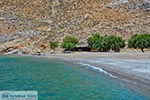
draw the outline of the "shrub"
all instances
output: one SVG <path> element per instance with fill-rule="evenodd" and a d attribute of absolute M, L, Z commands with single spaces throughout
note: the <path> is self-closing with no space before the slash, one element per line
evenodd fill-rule
<path fill-rule="evenodd" d="M 143 53 L 145 48 L 150 48 L 150 34 L 138 34 L 140 35 L 137 34 L 135 35 L 133 35 L 128 41 L 128 47 L 130 48 L 141 49 L 141 50 Z"/>
<path fill-rule="evenodd" d="M 125 39 L 124 41 L 121 37 L 117 36 L 102 36 L 98 34 L 94 35 L 93 36 L 88 38 L 88 44 L 90 48 L 105 52 L 110 50 L 111 49 L 115 51 L 115 52 L 119 52 L 121 48 L 124 48 L 125 44 Z"/>
<path fill-rule="evenodd" d="M 55 52 L 55 50 L 58 46 L 58 42 L 56 41 L 50 41 L 50 48 L 54 50 Z"/>
<path fill-rule="evenodd" d="M 79 42 L 80 41 L 76 38 L 71 36 L 68 36 L 64 38 L 62 45 L 63 48 L 65 48 L 65 50 L 69 50 L 70 51 L 76 47 L 76 46 Z"/>

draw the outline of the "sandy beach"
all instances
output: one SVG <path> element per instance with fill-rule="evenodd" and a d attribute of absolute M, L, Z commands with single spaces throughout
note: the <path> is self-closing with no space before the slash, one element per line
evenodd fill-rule
<path fill-rule="evenodd" d="M 68 92 L 64 94 L 72 93 L 72 89 L 70 93 L 70 91 L 69 90 L 73 87 L 76 87 L 75 88 L 73 88 L 74 94 L 86 91 L 90 92 L 95 95 L 95 93 L 101 97 L 101 93 L 105 92 L 107 91 L 103 88 L 106 88 L 108 92 L 108 96 L 113 95 L 117 96 L 118 99 L 114 99 L 115 100 L 120 100 L 120 98 L 127 98 L 124 100 L 128 100 L 130 98 L 135 98 L 135 100 L 144 100 L 146 99 L 139 99 L 141 98 L 145 98 L 149 100 L 150 92 L 150 82 L 149 75 L 150 75 L 149 71 L 150 59 L 145 55 L 150 55 L 148 54 L 139 54 L 142 59 L 140 58 L 134 58 L 135 55 L 129 54 L 133 56 L 130 59 L 126 58 L 128 54 L 121 53 L 111 53 L 81 52 L 72 52 L 74 53 L 69 53 L 65 54 L 61 53 L 41 53 L 41 55 L 32 54 L 28 55 L 2 55 L 1 58 L 1 66 L 4 70 L 5 72 L 5 66 L 9 68 L 9 67 L 14 69 L 13 71 L 9 70 L 8 68 L 7 74 L 4 73 L 6 77 L 10 78 L 11 74 L 16 76 L 13 76 L 12 80 L 16 79 L 17 75 L 20 77 L 20 80 L 15 80 L 12 84 L 13 88 L 21 88 L 15 85 L 19 83 L 19 82 L 23 82 L 19 84 L 25 84 L 23 83 L 27 81 L 23 78 L 25 77 L 26 79 L 26 75 L 28 75 L 27 80 L 29 76 L 33 76 L 32 80 L 36 79 L 33 83 L 27 84 L 26 86 L 27 88 L 30 84 L 34 84 L 31 86 L 35 86 L 34 82 L 35 83 L 39 83 L 36 85 L 41 89 L 41 86 L 45 86 L 42 88 L 44 91 L 46 87 L 51 89 L 51 86 L 56 88 L 64 86 L 62 89 L 62 93 L 60 94 L 64 93 L 64 88 L 69 88 L 65 91 L 69 91 L 69 92 Z M 5 78 L 6 80 L 5 84 L 8 84 L 10 86 L 8 80 L 7 82 L 7 78 Z M 80 88 L 78 92 L 75 90 L 76 88 L 78 89 L 77 85 Z M 86 86 L 84 90 L 82 86 Z M 79 78 L 83 78 L 81 80 L 77 79 Z M 100 88 L 99 92 L 96 90 Z M 8 65 L 8 59 L 10 63 Z M 71 76 L 70 73 L 74 73 Z M 20 74 L 15 74 L 16 72 Z M 1 88 L 6 87 L 5 86 L 1 87 Z M 29 56 L 30 57 L 25 57 L 25 56 Z M 24 81 L 19 81 L 21 80 L 25 80 Z M 122 55 L 126 55 L 126 57 L 124 56 Z M 61 82 L 58 80 L 62 80 Z M 112 100 L 112 99 L 108 99 L 108 100 Z M 50 89 L 48 92 L 51 91 Z M 3 60 L 6 59 L 6 61 Z M 36 74 L 39 73 L 39 75 Z M 15 73 L 13 74 L 10 73 Z M 27 74 L 30 73 L 29 75 Z M 59 76 L 57 77 L 54 76 Z M 33 81 L 28 81 L 31 82 Z M 44 82 L 42 83 L 39 82 Z M 58 82 L 56 83 L 53 82 Z M 79 96 L 80 98 L 80 93 Z"/>
<path fill-rule="evenodd" d="M 150 92 L 150 53 L 110 53 L 92 52 L 74 52 L 72 53 L 64 53 L 66 54 L 60 53 L 49 54 L 45 53 L 43 57 L 47 57 L 51 59 L 62 60 L 69 63 L 78 64 L 82 66 L 86 66 L 90 67 L 95 70 L 102 72 L 105 74 L 109 75 L 111 77 L 119 79 L 126 82 L 133 83 L 129 85 L 133 88 L 135 88 L 142 92 L 147 94 L 148 96 Z"/>
<path fill-rule="evenodd" d="M 137 89 L 142 93 L 147 94 L 149 97 L 150 93 L 150 53 L 128 53 L 120 52 L 122 53 L 112 53 L 94 52 L 82 52 L 64 53 L 57 52 L 55 53 L 43 53 L 43 54 L 39 56 L 33 55 L 24 55 L 22 56 L 44 57 L 55 60 L 59 60 L 64 61 L 68 63 L 79 65 L 85 67 L 89 67 L 94 70 L 98 71 L 110 76 L 111 77 L 121 80 L 121 81 L 129 83 L 129 87 L 132 88 Z"/>

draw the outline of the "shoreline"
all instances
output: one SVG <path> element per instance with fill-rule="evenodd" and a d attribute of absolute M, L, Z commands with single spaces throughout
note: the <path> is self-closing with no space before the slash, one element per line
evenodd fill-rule
<path fill-rule="evenodd" d="M 137 72 L 133 73 L 130 73 L 135 71 L 130 71 L 130 69 L 123 71 L 124 69 L 120 63 L 119 65 L 120 67 L 114 65 L 114 66 L 110 64 L 104 63 L 100 63 L 106 61 L 104 60 L 108 60 L 108 62 L 112 59 L 114 61 L 120 59 L 124 61 L 124 60 L 126 61 L 127 59 L 132 61 L 133 59 L 138 62 L 138 60 L 149 60 L 150 62 L 149 56 L 150 58 L 150 53 L 146 54 L 141 53 L 137 55 L 141 55 L 143 56 L 138 56 L 136 55 L 138 54 L 134 54 L 128 53 L 130 54 L 124 53 L 90 53 L 89 52 L 81 53 L 77 52 L 79 53 L 68 53 L 70 54 L 57 53 L 51 54 L 47 53 L 43 55 L 37 56 L 39 55 L 15 55 L 18 56 L 24 56 L 44 58 L 52 59 L 60 61 L 64 61 L 64 62 L 73 64 L 82 66 L 81 63 L 86 64 L 90 64 L 88 65 L 93 66 L 97 69 L 104 71 L 103 73 L 117 79 L 124 82 L 125 83 L 129 83 L 129 87 L 134 89 L 137 90 L 145 95 L 149 96 L 150 90 L 150 76 L 149 79 L 145 77 L 143 73 L 143 76 L 139 76 Z M 150 67 L 150 66 L 148 63 L 149 67 Z M 150 73 L 147 74 L 150 75 Z M 97 62 L 95 61 L 98 60 Z M 96 56 L 94 55 L 96 54 Z M 113 62 L 115 63 L 117 62 Z M 134 63 L 136 63 L 135 61 Z M 111 76 L 109 75 L 113 75 Z M 125 55 L 127 56 L 124 56 Z M 129 63 L 130 65 L 130 62 Z M 105 73 L 106 72 L 108 73 Z"/>
<path fill-rule="evenodd" d="M 138 90 L 138 92 L 143 94 L 149 97 L 150 95 L 149 96 L 150 90 L 150 79 L 147 79 L 143 77 L 138 76 L 135 74 L 136 75 L 131 74 L 128 72 L 126 72 L 126 73 L 121 70 L 123 69 L 115 69 L 110 66 L 112 65 L 94 63 L 89 61 L 89 59 L 87 62 L 87 59 L 80 59 L 74 58 L 70 59 L 72 58 L 60 57 L 49 57 L 47 58 L 54 59 L 62 61 L 73 64 L 81 66 L 84 66 L 89 67 L 89 65 L 96 68 L 91 68 L 94 70 L 92 71 L 97 70 L 101 70 L 100 72 L 104 73 L 104 74 L 109 76 L 110 77 L 114 78 L 123 82 L 123 83 L 127 83 L 130 88 L 134 90 Z M 81 63 L 85 64 L 86 65 L 81 65 Z"/>

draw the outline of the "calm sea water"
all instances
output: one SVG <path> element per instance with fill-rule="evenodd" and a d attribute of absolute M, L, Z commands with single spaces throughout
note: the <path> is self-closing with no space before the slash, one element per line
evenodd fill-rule
<path fill-rule="evenodd" d="M 40 58 L 24 57 L 4 56 L 0 56 L 0 91 L 5 90 L 13 90 L 17 91 L 24 90 L 35 90 L 39 92 L 39 100 L 150 100 L 145 96 L 128 88 L 128 87 L 118 80 L 110 77 L 101 73 L 96 72 L 81 66 L 73 65 L 58 61 L 56 61 L 48 59 Z"/>

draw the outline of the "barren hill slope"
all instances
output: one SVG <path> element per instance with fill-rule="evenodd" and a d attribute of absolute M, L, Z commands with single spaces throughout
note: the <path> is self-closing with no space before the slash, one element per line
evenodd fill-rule
<path fill-rule="evenodd" d="M 67 35 L 73 35 L 80 38 L 83 44 L 89 35 L 96 33 L 107 34 L 116 34 L 124 36 L 125 38 L 133 34 L 138 33 L 150 33 L 150 0 L 0 0 L 0 43 L 6 43 L 23 45 L 19 47 L 25 47 L 29 45 L 36 46 L 40 47 L 46 44 L 48 40 L 55 39 L 61 41 Z M 22 41 L 24 42 L 15 42 L 18 40 Z M 32 45 L 31 43 L 32 40 Z"/>

